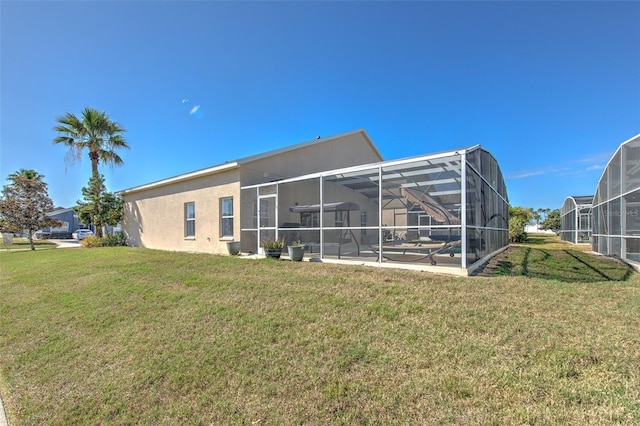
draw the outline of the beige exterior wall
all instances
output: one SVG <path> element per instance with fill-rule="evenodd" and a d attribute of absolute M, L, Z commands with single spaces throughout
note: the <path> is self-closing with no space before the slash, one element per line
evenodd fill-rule
<path fill-rule="evenodd" d="M 123 191 L 122 195 L 125 203 L 123 229 L 131 246 L 168 250 L 216 253 L 227 253 L 226 244 L 227 240 L 220 238 L 220 197 L 234 197 L 234 240 L 240 240 L 241 216 L 240 187 L 339 168 L 381 161 L 380 155 L 364 131 L 356 131 L 339 136 L 305 143 L 293 148 L 288 148 L 239 160 L 233 164 L 217 166 L 210 171 L 199 171 Z M 185 238 L 185 203 L 195 202 L 195 238 Z M 359 217 L 352 211 L 352 225 L 359 226 Z M 245 214 L 250 221 L 253 213 Z M 251 202 L 251 211 L 256 208 Z M 243 251 L 247 247 L 243 241 Z"/>
<path fill-rule="evenodd" d="M 238 168 L 232 170 L 145 190 L 123 194 L 125 209 L 123 228 L 129 245 L 133 246 L 167 250 L 215 253 L 227 253 L 226 246 L 227 239 L 220 238 L 220 198 L 233 196 L 234 214 L 234 238 L 240 240 L 240 184 L 238 180 Z M 185 203 L 195 202 L 195 238 L 185 238 Z"/>
<path fill-rule="evenodd" d="M 300 147 L 277 155 L 267 157 L 250 162 L 241 171 L 241 177 L 242 185 L 250 185 L 304 175 L 317 172 L 381 161 L 382 159 L 364 133 L 358 132 L 346 136 Z"/>

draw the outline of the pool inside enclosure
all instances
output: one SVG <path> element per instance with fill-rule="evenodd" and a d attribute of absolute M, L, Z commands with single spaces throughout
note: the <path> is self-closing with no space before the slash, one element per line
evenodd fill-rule
<path fill-rule="evenodd" d="M 488 151 L 478 145 L 464 149 L 329 171 L 246 187 L 241 189 L 241 239 L 243 252 L 263 253 L 261 247 L 264 240 L 281 239 L 287 244 L 298 240 L 305 248 L 305 257 L 326 260 L 365 263 L 432 270 L 452 269 L 467 273 L 508 245 L 508 201 L 503 177 L 497 162 Z"/>

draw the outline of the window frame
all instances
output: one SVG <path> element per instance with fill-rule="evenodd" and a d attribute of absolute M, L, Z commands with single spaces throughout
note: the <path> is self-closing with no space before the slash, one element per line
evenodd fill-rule
<path fill-rule="evenodd" d="M 184 239 L 195 239 L 196 233 L 196 229 L 195 225 L 196 223 L 196 219 L 195 202 L 185 202 L 184 205 Z M 189 206 L 192 206 L 193 210 L 192 213 L 193 213 L 192 217 L 189 217 Z M 192 233 L 189 232 L 192 231 Z"/>
<path fill-rule="evenodd" d="M 219 200 L 220 217 L 219 230 L 220 238 L 234 238 L 235 234 L 234 225 L 235 225 L 234 208 L 233 198 L 235 198 L 231 196 L 229 197 L 221 197 Z M 230 231 L 230 235 L 225 233 L 225 222 L 230 220 L 231 222 Z M 230 201 L 230 213 L 225 210 L 224 206 L 226 201 Z"/>

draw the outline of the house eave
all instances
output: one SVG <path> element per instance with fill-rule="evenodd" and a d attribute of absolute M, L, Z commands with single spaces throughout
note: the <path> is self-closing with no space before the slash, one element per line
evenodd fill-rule
<path fill-rule="evenodd" d="M 157 188 L 173 184 L 179 183 L 227 171 L 238 168 L 238 162 L 234 161 L 235 162 L 230 162 L 220 165 L 199 170 L 179 175 L 165 179 L 134 187 L 122 190 L 116 193 L 122 196 Z"/>
<path fill-rule="evenodd" d="M 381 161 L 383 161 L 383 157 L 365 130 L 363 128 L 354 130 L 322 138 L 323 137 L 293 145 L 287 146 L 277 149 L 227 162 L 211 167 L 179 175 L 169 178 L 118 191 L 117 194 L 122 196 L 186 181 L 237 168 L 243 165 L 282 154 L 311 146 L 346 137 L 352 135 L 361 134 Z"/>

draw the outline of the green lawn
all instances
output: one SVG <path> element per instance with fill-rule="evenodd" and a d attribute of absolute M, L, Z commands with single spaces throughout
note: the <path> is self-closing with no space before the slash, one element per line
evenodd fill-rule
<path fill-rule="evenodd" d="M 405 271 L 304 262 L 268 261 L 117 247 L 113 248 L 0 252 L 0 388 L 11 425 L 54 424 L 390 424 L 640 424 L 640 278 L 617 263 L 606 264 L 609 277 L 588 281 L 530 277 L 512 267 L 510 276 L 487 278 L 460 278 Z M 582 252 L 585 258 L 566 257 L 573 274 L 592 270 L 597 259 Z M 571 245 L 533 244 L 528 247 L 560 252 Z"/>
<path fill-rule="evenodd" d="M 18 250 L 30 249 L 30 244 L 27 238 L 20 238 L 14 237 L 12 243 L 13 244 L 4 244 L 4 240 L 0 239 L 0 250 L 10 251 L 11 250 Z M 56 248 L 56 244 L 50 241 L 44 240 L 34 240 L 34 246 L 36 250 Z"/>
<path fill-rule="evenodd" d="M 574 245 L 562 242 L 555 235 L 533 234 L 526 244 L 513 244 L 508 251 L 495 257 L 491 262 L 493 276 L 523 276 L 568 282 L 568 283 L 583 282 L 587 283 L 597 281 L 617 281 L 626 280 L 633 273 L 631 269 L 623 267 L 618 262 L 614 262 L 609 258 L 602 256 L 595 256 L 587 251 L 591 250 L 589 245 Z"/>

